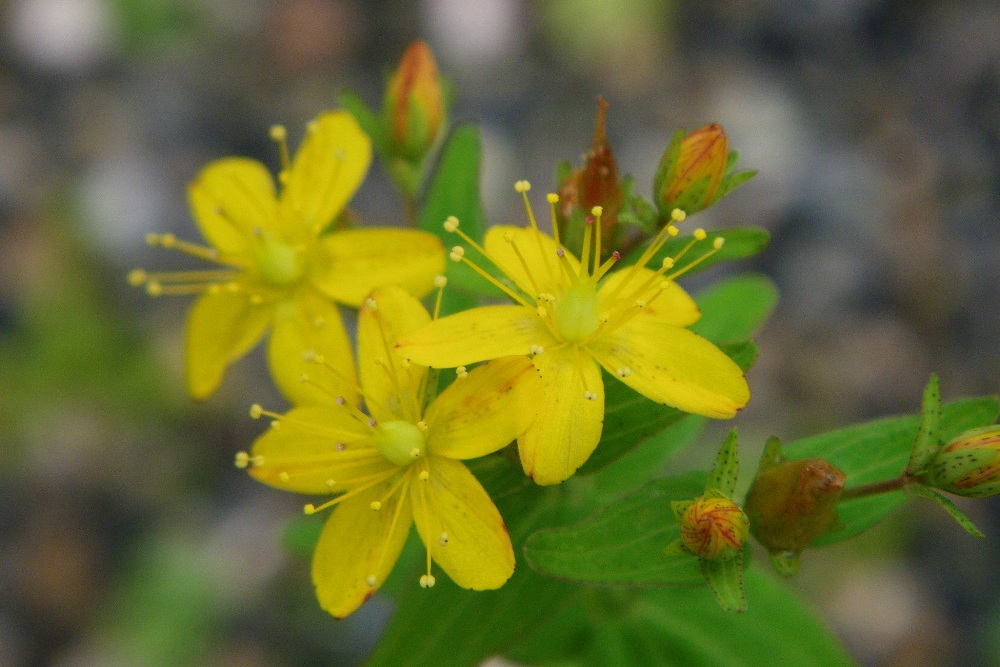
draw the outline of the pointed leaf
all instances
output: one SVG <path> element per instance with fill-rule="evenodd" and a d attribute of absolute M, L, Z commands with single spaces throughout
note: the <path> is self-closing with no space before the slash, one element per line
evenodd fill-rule
<path fill-rule="evenodd" d="M 738 439 L 736 429 L 731 429 L 718 454 L 715 465 L 709 476 L 705 489 L 706 493 L 714 490 L 731 500 L 735 491 L 739 470 Z"/>
<path fill-rule="evenodd" d="M 915 443 L 911 452 L 910 458 L 906 471 L 912 475 L 924 471 L 942 444 L 940 429 L 941 423 L 941 405 L 938 375 L 933 372 L 923 393 L 922 412 L 920 425 Z"/>
<path fill-rule="evenodd" d="M 911 493 L 931 500 L 943 508 L 964 529 L 971 535 L 982 539 L 984 535 L 966 515 L 948 498 L 930 488 L 920 485 L 914 485 L 910 490 Z"/>
<path fill-rule="evenodd" d="M 748 607 L 747 600 L 743 585 L 743 553 L 739 552 L 732 558 L 722 561 L 699 559 L 700 568 L 703 575 L 718 603 L 726 611 L 740 613 L 745 612 Z"/>

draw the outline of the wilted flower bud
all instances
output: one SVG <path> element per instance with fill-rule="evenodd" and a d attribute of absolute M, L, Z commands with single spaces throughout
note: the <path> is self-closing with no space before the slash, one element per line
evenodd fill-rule
<path fill-rule="evenodd" d="M 966 431 L 944 445 L 931 462 L 926 479 L 926 484 L 957 495 L 969 497 L 985 497 L 1000 493 L 1000 425 L 992 425 Z"/>
<path fill-rule="evenodd" d="M 668 215 L 677 207 L 690 215 L 708 207 L 724 194 L 725 188 L 720 188 L 726 175 L 729 158 L 728 140 L 723 128 L 715 122 L 686 135 L 678 133 L 664 154 L 658 169 L 654 185 L 654 194 L 662 215 Z"/>
<path fill-rule="evenodd" d="M 388 82 L 385 98 L 384 113 L 389 130 L 393 149 L 400 156 L 413 161 L 422 158 L 433 145 L 444 122 L 445 108 L 441 81 L 433 54 L 425 42 L 417 40 L 409 45 Z"/>
<path fill-rule="evenodd" d="M 772 554 L 782 552 L 798 553 L 817 539 L 827 534 L 837 526 L 836 503 L 842 492 L 846 479 L 844 472 L 820 457 L 800 460 L 786 461 L 761 467 L 746 497 L 745 508 L 750 521 L 751 532 Z"/>
<path fill-rule="evenodd" d="M 596 205 L 602 208 L 601 224 L 602 242 L 609 255 L 612 249 L 618 222 L 618 214 L 623 204 L 625 193 L 616 162 L 606 135 L 606 115 L 608 103 L 600 96 L 592 145 L 586 154 L 584 166 L 573 171 L 561 179 L 558 192 L 557 223 L 564 238 L 572 239 L 578 236 L 582 238 L 582 230 L 574 230 L 581 233 L 573 234 L 573 222 L 581 223 L 591 212 Z M 570 247 L 575 245 L 570 239 Z"/>
<path fill-rule="evenodd" d="M 748 533 L 749 524 L 748 519 L 739 506 L 729 499 L 721 497 L 701 496 L 690 503 L 680 520 L 680 534 L 683 545 L 692 553 L 700 558 L 717 561 L 728 560 L 741 552 Z"/>

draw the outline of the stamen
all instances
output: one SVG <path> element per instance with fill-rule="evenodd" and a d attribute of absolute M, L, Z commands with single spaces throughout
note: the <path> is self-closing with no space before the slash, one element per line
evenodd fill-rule
<path fill-rule="evenodd" d="M 442 546 L 447 546 L 449 542 L 449 536 L 447 532 L 443 531 L 439 537 L 439 544 Z"/>
<path fill-rule="evenodd" d="M 306 515 L 311 515 L 332 507 L 349 498 L 353 497 L 390 478 L 400 471 L 396 468 L 392 469 L 369 477 L 367 482 L 345 493 L 318 506 L 311 503 L 305 505 L 303 509 Z"/>
<path fill-rule="evenodd" d="M 443 290 L 447 283 L 447 279 L 444 275 L 439 275 L 434 278 L 434 285 L 438 290 L 433 311 L 432 321 L 438 319 L 443 297 Z"/>
<path fill-rule="evenodd" d="M 591 240 L 593 235 L 594 221 L 594 217 L 587 217 L 585 223 L 583 246 L 581 253 L 580 276 L 588 276 L 589 274 Z"/>
<path fill-rule="evenodd" d="M 725 240 L 722 236 L 714 238 L 713 243 L 713 248 L 702 255 L 682 268 L 666 277 L 670 280 L 673 280 L 687 272 L 719 251 L 723 247 Z"/>
<path fill-rule="evenodd" d="M 558 195 L 554 193 L 550 193 L 545 197 L 550 205 L 550 210 L 553 233 L 553 237 L 557 246 L 561 246 L 558 221 L 556 209 L 556 204 L 558 203 L 559 199 Z"/>
<path fill-rule="evenodd" d="M 366 585 L 370 588 L 374 588 L 377 582 L 377 579 L 375 575 L 368 575 L 366 579 Z"/>
<path fill-rule="evenodd" d="M 397 526 L 402 507 L 406 503 L 401 500 L 396 503 L 387 536 L 380 553 L 376 566 L 376 571 L 381 571 L 388 548 Z M 388 499 L 392 497 L 402 484 L 403 486 L 401 493 L 403 499 L 407 496 L 410 478 L 409 474 L 403 474 L 400 478 L 383 498 L 381 502 L 388 502 Z M 373 583 L 368 585 L 373 588 Z M 369 581 L 373 578 L 369 576 Z"/>
<path fill-rule="evenodd" d="M 287 173 L 290 168 L 290 157 L 287 142 L 287 132 L 284 126 L 275 124 L 269 129 L 269 136 L 277 145 L 279 154 L 279 158 L 281 166 L 281 173 Z"/>
<path fill-rule="evenodd" d="M 431 588 L 435 585 L 436 581 L 435 577 L 431 574 L 421 575 L 419 582 L 420 586 L 426 589 Z"/>
<path fill-rule="evenodd" d="M 532 287 L 532 295 L 535 296 L 540 293 L 540 289 L 537 284 L 529 266 L 520 250 L 514 240 L 512 234 L 509 232 L 504 235 L 504 239 L 510 246 L 520 263 Z"/>
<path fill-rule="evenodd" d="M 593 273 L 596 274 L 600 260 L 601 252 L 601 242 L 603 234 L 602 219 L 603 211 L 603 207 L 599 206 L 594 206 L 591 211 L 593 216 L 596 218 L 595 227 L 595 248 L 593 265 L 594 269 Z"/>
<path fill-rule="evenodd" d="M 620 378 L 624 378 L 630 376 L 632 372 L 630 368 L 626 366 L 616 369 L 615 374 Z"/>
<path fill-rule="evenodd" d="M 250 462 L 250 455 L 244 451 L 240 451 L 235 455 L 235 459 L 234 463 L 237 468 L 241 469 L 245 469 L 249 466 Z"/>
<path fill-rule="evenodd" d="M 465 251 L 461 246 L 454 246 L 449 256 L 453 261 L 464 263 L 485 279 L 505 293 L 513 300 L 519 304 L 529 308 L 532 306 L 525 299 L 486 271 L 464 257 Z"/>
<path fill-rule="evenodd" d="M 550 265 L 548 256 L 543 247 L 541 235 L 538 225 L 528 198 L 527 193 L 530 189 L 530 183 L 525 180 L 515 182 L 515 190 L 521 194 L 532 231 L 534 232 L 539 253 L 542 258 L 551 281 L 555 284 L 558 270 L 553 271 L 553 267 Z"/>
<path fill-rule="evenodd" d="M 620 260 L 621 256 L 620 252 L 616 250 L 611 255 L 602 265 L 595 270 L 594 277 L 595 282 L 600 281 L 617 261 Z"/>
<path fill-rule="evenodd" d="M 468 375 L 468 369 L 464 366 L 460 366 L 455 369 L 457 379 L 465 379 Z"/>

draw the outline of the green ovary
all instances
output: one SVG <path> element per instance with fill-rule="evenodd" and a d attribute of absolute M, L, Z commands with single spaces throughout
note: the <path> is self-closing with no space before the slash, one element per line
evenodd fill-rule
<path fill-rule="evenodd" d="M 599 309 L 596 286 L 588 280 L 582 278 L 575 281 L 568 291 L 559 299 L 555 306 L 555 318 L 557 329 L 562 339 L 568 342 L 581 342 L 590 336 L 600 326 Z"/>
<path fill-rule="evenodd" d="M 423 432 L 416 426 L 408 422 L 402 421 L 389 421 L 378 424 L 378 433 L 375 438 L 376 445 L 385 458 L 397 465 L 402 466 L 409 465 L 425 453 L 426 444 Z"/>
<path fill-rule="evenodd" d="M 260 235 L 253 247 L 253 256 L 258 269 L 263 279 L 268 283 L 277 287 L 283 287 L 293 284 L 302 277 L 304 270 L 298 250 L 291 246 L 265 237 Z"/>

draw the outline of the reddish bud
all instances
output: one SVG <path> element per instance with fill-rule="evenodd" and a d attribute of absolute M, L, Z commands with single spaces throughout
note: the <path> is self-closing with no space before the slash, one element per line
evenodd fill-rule
<path fill-rule="evenodd" d="M 678 208 L 690 214 L 700 211 L 710 206 L 717 198 L 719 187 L 726 174 L 729 155 L 728 140 L 722 127 L 714 123 L 705 126 L 685 136 L 679 134 L 668 148 L 661 161 L 655 184 L 655 195 L 662 215 L 669 215 L 673 209 Z"/>
<path fill-rule="evenodd" d="M 930 465 L 926 480 L 926 484 L 960 496 L 973 497 L 985 497 L 1000 493 L 1000 425 L 992 425 L 967 431 L 948 442 L 935 456 Z"/>
<path fill-rule="evenodd" d="M 739 507 L 729 499 L 721 497 L 701 496 L 695 500 L 688 506 L 680 520 L 680 534 L 683 545 L 691 552 L 700 558 L 717 561 L 727 560 L 741 552 L 748 533 L 749 524 L 747 517 Z"/>
<path fill-rule="evenodd" d="M 443 124 L 445 113 L 442 85 L 434 57 L 428 45 L 420 39 L 410 44 L 402 56 L 398 67 L 389 79 L 386 91 L 384 111 L 395 151 L 401 156 L 412 160 L 422 158 L 434 143 Z"/>

